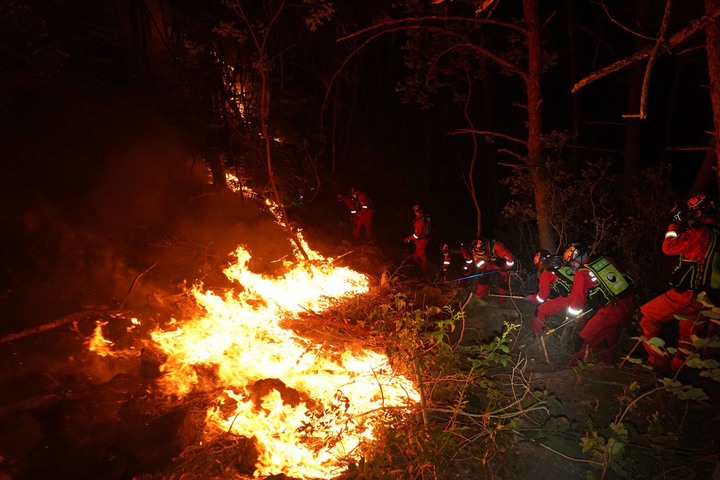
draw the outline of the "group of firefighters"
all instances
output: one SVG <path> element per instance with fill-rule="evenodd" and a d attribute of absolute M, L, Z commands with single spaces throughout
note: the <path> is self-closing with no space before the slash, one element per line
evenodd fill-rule
<path fill-rule="evenodd" d="M 720 306 L 720 214 L 718 202 L 703 193 L 692 194 L 683 204 L 675 207 L 662 244 L 662 250 L 666 255 L 679 256 L 679 263 L 672 275 L 670 289 L 640 306 L 640 329 L 649 364 L 676 372 L 684 365 L 688 355 L 694 351 L 693 338 L 706 338 L 712 335 L 714 323 L 709 315 L 701 314 L 707 304 Z M 565 312 L 565 324 L 578 323 L 579 341 L 571 360 L 571 365 L 586 359 L 591 350 L 605 363 L 615 362 L 622 328 L 632 320 L 635 310 L 635 300 L 632 294 L 633 280 L 621 271 L 616 262 L 608 256 L 594 255 L 582 243 L 571 243 L 558 256 L 542 249 L 535 252 L 533 263 L 539 271 L 537 293 L 522 298 L 537 305 L 532 327 L 537 338 L 544 335 L 547 318 Z M 508 276 L 514 265 L 514 257 L 501 242 L 476 239 L 471 246 L 471 255 L 464 255 L 468 277 L 497 275 L 498 301 L 503 302 L 508 291 Z M 672 348 L 659 348 L 659 343 L 651 340 L 663 334 L 663 324 L 677 321 L 677 345 Z M 485 279 L 475 293 L 487 297 L 489 281 Z M 444 262 L 449 260 L 448 247 L 443 245 Z M 707 299 L 698 299 L 702 293 Z"/>
<path fill-rule="evenodd" d="M 642 339 L 650 364 L 658 368 L 669 367 L 674 373 L 683 366 L 689 354 L 694 351 L 693 337 L 707 338 L 713 325 L 711 318 L 700 313 L 705 307 L 697 297 L 702 291 L 711 304 L 720 305 L 720 204 L 708 195 L 697 192 L 675 207 L 662 244 L 662 250 L 666 255 L 679 256 L 679 264 L 673 272 L 670 289 L 640 306 Z M 536 305 L 533 329 L 536 338 L 544 335 L 548 317 L 565 313 L 565 324 L 577 323 L 579 331 L 578 343 L 570 365 L 586 359 L 592 351 L 605 363 L 615 362 L 622 328 L 632 320 L 635 310 L 635 300 L 632 294 L 633 280 L 623 272 L 612 257 L 594 254 L 583 243 L 571 243 L 558 255 L 542 249 L 535 252 L 533 262 L 538 272 L 537 293 L 519 297 Z M 458 248 L 442 245 L 443 273 L 458 272 L 460 281 L 472 283 L 474 295 L 482 299 L 489 296 L 491 282 L 496 284 L 498 304 L 512 297 L 509 286 L 510 274 L 516 266 L 513 254 L 501 241 L 477 237 L 468 246 L 461 243 Z M 413 205 L 413 232 L 403 240 L 414 245 L 413 260 L 423 271 L 427 271 L 428 220 L 421 207 Z M 360 213 L 358 221 L 354 221 L 353 235 L 357 238 L 361 229 L 371 238 L 372 207 L 364 194 L 352 188 L 353 203 L 346 202 L 354 216 Z M 661 335 L 665 323 L 678 321 L 677 347 L 661 349 L 652 339 Z"/>

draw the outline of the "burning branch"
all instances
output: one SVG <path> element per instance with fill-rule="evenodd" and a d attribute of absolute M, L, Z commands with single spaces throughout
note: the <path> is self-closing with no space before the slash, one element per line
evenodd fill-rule
<path fill-rule="evenodd" d="M 137 282 L 140 278 L 155 267 L 157 264 L 157 262 L 144 271 L 137 274 L 134 278 L 126 294 L 118 305 L 116 309 L 122 309 L 129 296 Z"/>
<path fill-rule="evenodd" d="M 47 331 L 69 323 L 86 319 L 89 317 L 95 317 L 107 315 L 111 311 L 108 309 L 103 310 L 92 310 L 80 312 L 76 312 L 65 316 L 52 322 L 41 325 L 4 336 L 0 338 L 0 344 L 8 343 L 15 340 Z"/>

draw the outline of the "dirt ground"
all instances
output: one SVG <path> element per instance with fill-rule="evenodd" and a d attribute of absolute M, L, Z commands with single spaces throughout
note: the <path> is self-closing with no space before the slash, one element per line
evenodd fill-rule
<path fill-rule="evenodd" d="M 689 374 L 678 379 L 685 384 L 692 384 L 704 389 L 710 398 L 703 402 L 681 401 L 667 393 L 659 394 L 640 406 L 623 414 L 631 385 L 640 393 L 654 389 L 668 372 L 659 372 L 628 361 L 624 357 L 643 358 L 643 352 L 636 349 L 637 326 L 634 322 L 623 331 L 617 362 L 610 365 L 598 361 L 590 354 L 587 368 L 570 368 L 568 363 L 576 348 L 577 328 L 572 324 L 544 337 L 545 346 L 532 332 L 533 307 L 522 301 L 509 301 L 501 305 L 492 299 L 488 302 L 472 301 L 468 304 L 466 328 L 467 334 L 461 344 L 469 344 L 502 331 L 503 323 L 510 321 L 522 326 L 513 334 L 512 351 L 520 367 L 514 374 L 522 376 L 530 389 L 550 393 L 554 400 L 541 422 L 554 424 L 553 419 L 560 420 L 562 434 L 524 435 L 520 427 L 515 440 L 505 459 L 509 464 L 506 478 L 528 480 L 540 478 L 568 479 L 597 478 L 629 478 L 720 479 L 719 437 L 715 433 L 720 423 L 718 404 L 720 391 L 716 382 Z M 580 459 L 584 457 L 579 445 L 567 440 L 574 439 L 593 431 L 599 432 L 621 419 L 648 444 L 637 449 L 628 449 L 629 463 L 633 469 L 631 474 L 594 469 Z M 643 424 L 657 417 L 663 418 L 669 431 L 653 430 Z M 560 326 L 565 318 L 552 318 L 547 327 Z M 525 427 L 538 427 L 531 420 Z"/>

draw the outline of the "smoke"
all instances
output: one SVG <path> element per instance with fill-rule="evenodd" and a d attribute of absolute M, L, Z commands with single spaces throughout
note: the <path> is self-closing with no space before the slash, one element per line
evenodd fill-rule
<path fill-rule="evenodd" d="M 3 206 L 0 222 L 3 253 L 0 274 L 0 293 L 8 299 L 31 292 L 34 298 L 43 297 L 43 309 L 69 310 L 96 305 L 110 305 L 124 298 L 137 275 L 146 272 L 129 297 L 132 306 L 142 306 L 156 289 L 175 291 L 185 281 L 213 281 L 238 243 L 245 243 L 257 258 L 255 265 L 261 269 L 271 268 L 273 261 L 290 253 L 288 242 L 272 218 L 251 201 L 209 186 L 209 173 L 192 140 L 178 127 L 177 120 L 146 107 L 130 104 L 69 104 L 64 102 L 38 112 L 26 112 L 16 123 L 18 134 L 8 150 L 11 156 L 1 185 Z"/>

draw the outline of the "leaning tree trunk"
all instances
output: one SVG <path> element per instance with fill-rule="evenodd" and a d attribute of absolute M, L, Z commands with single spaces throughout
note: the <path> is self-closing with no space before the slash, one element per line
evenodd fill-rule
<path fill-rule="evenodd" d="M 720 17 L 715 17 L 713 21 L 706 27 L 706 46 L 709 77 L 710 94 L 713 112 L 713 125 L 714 141 L 711 143 L 714 147 L 716 162 L 716 178 L 719 191 L 720 191 Z M 720 0 L 705 0 L 706 15 L 710 15 L 720 10 Z"/>
<path fill-rule="evenodd" d="M 528 71 L 525 79 L 527 91 L 528 133 L 527 147 L 528 165 L 530 169 L 534 190 L 534 196 L 540 247 L 552 252 L 556 251 L 557 247 L 551 223 L 550 194 L 550 184 L 546 168 L 544 166 L 542 155 L 542 120 L 541 63 L 542 59 L 541 26 L 537 10 L 537 0 L 523 0 L 523 10 L 528 29 Z"/>

